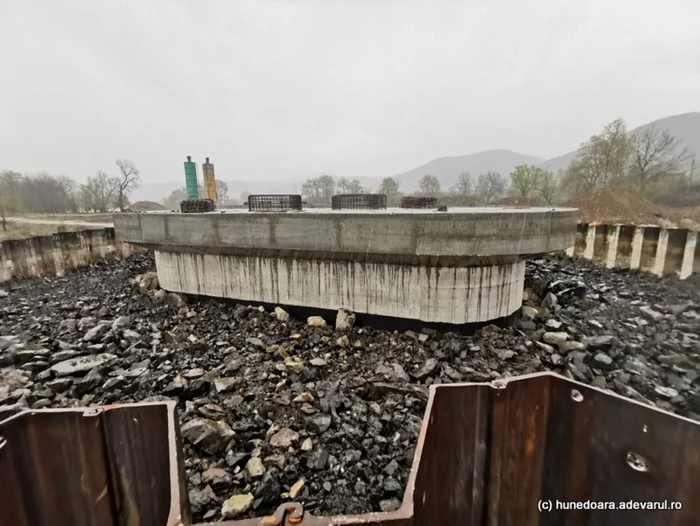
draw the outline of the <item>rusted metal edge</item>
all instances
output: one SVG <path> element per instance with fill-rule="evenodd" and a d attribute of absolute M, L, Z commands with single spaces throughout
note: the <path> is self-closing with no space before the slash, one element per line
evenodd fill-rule
<path fill-rule="evenodd" d="M 0 490 L 15 497 L 7 499 L 8 505 L 0 505 L 0 525 L 65 524 L 70 516 L 86 515 L 71 521 L 75 524 L 93 524 L 102 526 L 153 523 L 155 517 L 162 517 L 156 521 L 171 526 L 190 524 L 185 477 L 179 440 L 176 402 L 169 401 L 105 406 L 88 408 L 61 408 L 23 411 L 0 421 L 0 436 L 9 436 L 0 449 Z M 144 451 L 146 443 L 152 446 L 162 444 L 163 452 Z M 150 443 L 142 439 L 150 436 Z"/>
<path fill-rule="evenodd" d="M 485 383 L 466 383 L 444 384 L 436 386 L 430 386 L 430 393 L 437 389 L 486 385 L 498 389 L 499 385 L 504 385 L 506 389 L 510 383 L 523 382 L 531 379 L 540 378 L 549 378 L 555 380 L 561 380 L 572 386 L 578 386 L 587 391 L 594 392 L 626 402 L 635 406 L 680 420 L 692 425 L 700 427 L 700 422 L 694 420 L 651 405 L 640 402 L 633 399 L 622 396 L 610 390 L 602 389 L 595 386 L 583 383 L 560 374 L 549 372 L 537 372 L 508 378 L 504 378 Z"/>
<path fill-rule="evenodd" d="M 394 512 L 318 517 L 304 511 L 302 503 L 283 503 L 272 516 L 211 523 L 215 526 L 328 526 L 332 525 L 401 526 L 440 524 L 518 526 L 612 526 L 618 524 L 621 516 L 607 511 L 589 510 L 567 511 L 543 515 L 535 504 L 543 499 L 561 499 L 570 501 L 620 499 L 655 500 L 672 499 L 683 503 L 683 509 L 673 514 L 651 515 L 630 511 L 624 518 L 634 524 L 676 526 L 700 524 L 700 500 L 695 497 L 700 481 L 700 423 L 553 373 L 536 373 L 484 383 L 432 385 L 401 507 Z M 58 487 L 59 493 L 78 488 L 76 475 L 84 476 L 88 498 L 79 491 L 65 495 L 75 514 L 86 513 L 76 524 L 108 526 L 114 525 L 187 526 L 191 524 L 182 450 L 175 401 L 87 408 L 29 410 L 0 421 L 0 432 L 12 430 L 13 442 L 0 444 L 0 491 L 15 506 L 0 506 L 0 523 L 14 526 L 63 523 L 36 520 L 48 511 L 41 504 L 56 506 L 56 477 L 63 468 L 71 476 Z M 61 458 L 46 452 L 46 440 L 62 439 L 83 441 L 77 444 L 52 444 L 78 457 L 79 464 L 60 464 Z M 87 502 L 101 502 L 99 510 Z M 19 458 L 10 458 L 11 449 Z"/>

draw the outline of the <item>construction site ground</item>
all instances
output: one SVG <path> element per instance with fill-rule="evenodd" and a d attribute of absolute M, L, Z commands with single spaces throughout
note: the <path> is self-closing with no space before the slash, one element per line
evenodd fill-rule
<path fill-rule="evenodd" d="M 62 407 L 172 399 L 178 401 L 191 508 L 196 520 L 220 520 L 224 501 L 235 495 L 251 495 L 244 509 L 227 509 L 227 518 L 263 516 L 285 501 L 296 500 L 317 516 L 397 509 L 407 480 L 430 383 L 481 382 L 538 371 L 554 371 L 691 418 L 700 419 L 700 279 L 695 275 L 684 281 L 638 273 L 603 269 L 587 261 L 551 256 L 528 262 L 522 319 L 506 330 L 491 325 L 471 336 L 429 331 L 400 333 L 355 326 L 337 330 L 290 318 L 281 309 L 273 312 L 213 299 L 183 304 L 183 297 L 159 290 L 152 273 L 136 284 L 135 277 L 155 270 L 151 253 L 124 260 L 110 259 L 66 276 L 18 280 L 0 285 L 0 418 L 23 408 Z"/>

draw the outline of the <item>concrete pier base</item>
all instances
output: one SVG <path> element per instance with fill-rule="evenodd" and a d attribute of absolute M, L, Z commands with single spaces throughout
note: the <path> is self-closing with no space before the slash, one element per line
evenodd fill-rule
<path fill-rule="evenodd" d="M 594 251 L 596 236 L 596 225 L 589 225 L 587 233 L 586 238 L 584 253 L 584 257 L 587 259 L 593 259 L 594 255 Z"/>
<path fill-rule="evenodd" d="M 685 279 L 690 276 L 693 272 L 695 260 L 695 255 L 697 243 L 698 233 L 697 231 L 689 231 L 687 234 L 686 243 L 684 247 L 684 250 L 680 275 L 680 279 Z"/>
<path fill-rule="evenodd" d="M 620 233 L 620 225 L 614 225 L 609 228 L 608 233 L 607 240 L 607 244 L 608 248 L 606 256 L 606 268 L 614 268 L 616 264 L 617 253 Z"/>
<path fill-rule="evenodd" d="M 641 264 L 641 259 L 643 242 L 644 238 L 644 227 L 636 227 L 633 234 L 632 245 L 632 249 L 630 261 L 630 269 L 639 269 Z"/>
<path fill-rule="evenodd" d="M 567 250 L 567 254 L 590 259 L 609 268 L 627 268 L 652 273 L 660 277 L 676 275 L 681 279 L 687 279 L 691 275 L 700 273 L 700 246 L 697 242 L 698 231 L 682 228 L 666 228 L 655 225 L 590 224 L 578 223 L 575 246 Z"/>
<path fill-rule="evenodd" d="M 177 253 L 155 251 L 160 286 L 168 290 L 192 294 L 284 305 L 315 307 L 333 310 L 341 308 L 369 314 L 451 324 L 477 323 L 508 316 L 518 310 L 522 303 L 525 264 L 522 260 L 500 265 L 464 267 L 439 267 L 345 261 L 333 261 Z"/>
<path fill-rule="evenodd" d="M 334 310 L 342 308 L 369 315 L 439 324 L 466 325 L 507 318 L 521 308 L 526 257 L 572 247 L 576 226 L 576 209 L 546 209 L 470 208 L 442 213 L 430 210 L 395 210 L 309 211 L 282 213 L 257 213 L 237 212 L 206 214 L 115 214 L 114 219 L 118 238 L 154 249 L 160 285 L 166 290 L 252 302 Z"/>
<path fill-rule="evenodd" d="M 656 276 L 663 276 L 664 269 L 668 247 L 669 237 L 669 233 L 667 229 L 660 229 L 657 245 L 657 250 L 655 256 L 654 265 L 652 271 Z"/>

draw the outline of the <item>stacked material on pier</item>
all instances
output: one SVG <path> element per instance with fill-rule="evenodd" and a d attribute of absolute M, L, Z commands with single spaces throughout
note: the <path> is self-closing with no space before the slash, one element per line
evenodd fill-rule
<path fill-rule="evenodd" d="M 384 194 L 342 194 L 338 195 L 332 196 L 332 210 L 359 209 L 383 209 L 387 207 L 387 196 Z"/>
<path fill-rule="evenodd" d="M 298 211 L 302 210 L 302 199 L 301 195 L 295 194 L 261 194 L 257 195 L 249 195 L 248 202 L 249 211 L 254 212 L 271 212 Z"/>
<path fill-rule="evenodd" d="M 211 212 L 215 210 L 215 204 L 213 200 L 209 198 L 197 198 L 195 199 L 189 199 L 181 201 L 180 205 L 181 213 L 200 213 Z"/>
<path fill-rule="evenodd" d="M 211 199 L 215 204 L 217 201 L 217 197 L 215 177 L 214 169 L 214 165 L 209 162 L 209 158 L 207 157 L 205 162 L 202 166 L 203 170 L 204 190 L 204 196 L 209 199 Z"/>
<path fill-rule="evenodd" d="M 187 156 L 187 160 L 184 164 L 185 171 L 186 187 L 186 191 L 188 199 L 195 199 L 199 197 L 199 191 L 198 186 L 196 164 L 191 160 L 191 156 Z"/>
<path fill-rule="evenodd" d="M 406 196 L 401 199 L 400 207 L 408 209 L 432 209 L 438 207 L 438 200 L 436 197 L 418 196 Z"/>

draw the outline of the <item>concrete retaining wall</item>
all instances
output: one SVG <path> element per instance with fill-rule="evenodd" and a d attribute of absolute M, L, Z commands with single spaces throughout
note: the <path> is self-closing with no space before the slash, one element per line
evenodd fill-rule
<path fill-rule="evenodd" d="M 690 275 L 700 273 L 700 245 L 697 231 L 675 228 L 671 229 L 652 225 L 644 226 L 614 224 L 578 223 L 575 245 L 567 250 L 568 255 L 592 260 L 609 268 L 617 267 L 635 269 L 650 272 L 658 276 L 677 275 L 683 280 Z"/>
<path fill-rule="evenodd" d="M 47 236 L 40 236 L 23 239 L 0 242 L 0 283 L 16 278 L 47 275 L 64 275 L 67 271 L 88 265 L 114 252 L 119 252 L 122 257 L 127 257 L 139 248 L 129 244 L 116 242 L 114 228 L 94 229 L 73 232 L 62 232 Z"/>

